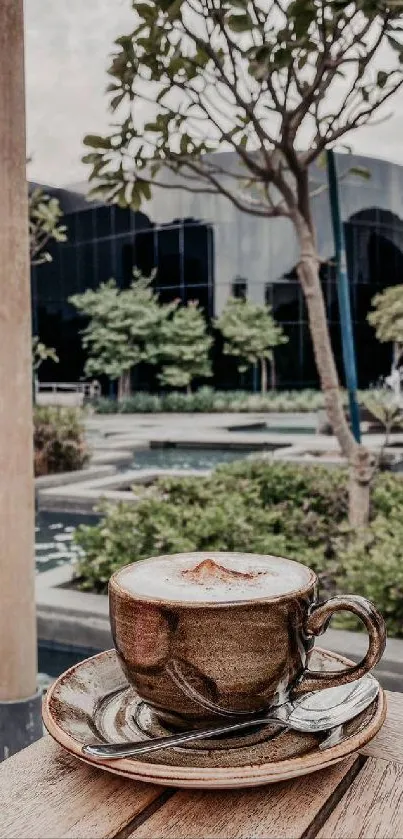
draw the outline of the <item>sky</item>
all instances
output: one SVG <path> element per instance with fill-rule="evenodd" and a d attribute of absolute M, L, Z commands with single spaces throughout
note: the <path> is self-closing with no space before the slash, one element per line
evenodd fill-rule
<path fill-rule="evenodd" d="M 114 38 L 129 32 L 133 22 L 130 0 L 34 0 L 25 0 L 26 52 L 27 144 L 27 155 L 32 159 L 28 172 L 28 179 L 57 186 L 68 185 L 86 178 L 89 169 L 80 162 L 83 151 L 82 139 L 85 133 L 106 133 L 109 118 L 105 90 L 108 80 L 106 72 Z M 351 144 L 355 153 L 379 157 L 403 164 L 403 90 L 398 92 L 386 112 L 393 111 L 392 116 L 380 125 L 364 128 L 355 134 Z M 390 59 L 385 52 L 385 70 Z"/>

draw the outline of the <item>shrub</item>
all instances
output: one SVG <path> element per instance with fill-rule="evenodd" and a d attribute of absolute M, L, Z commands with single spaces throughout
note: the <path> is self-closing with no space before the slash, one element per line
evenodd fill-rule
<path fill-rule="evenodd" d="M 122 565 L 157 554 L 204 550 L 243 551 L 286 556 L 304 563 L 315 569 L 318 574 L 323 595 L 353 592 L 371 598 L 384 614 L 390 635 L 403 636 L 403 523 L 401 513 L 403 506 L 403 481 L 390 473 L 382 473 L 376 477 L 372 497 L 372 519 L 366 531 L 352 534 L 347 525 L 347 475 L 346 470 L 254 460 L 244 460 L 220 467 L 208 478 L 163 478 L 146 491 L 138 504 L 103 505 L 104 517 L 96 527 L 81 526 L 76 533 L 76 540 L 83 551 L 75 568 L 79 584 L 83 589 L 104 592 L 111 574 Z M 362 628 L 348 613 L 338 616 L 337 626 Z"/>
<path fill-rule="evenodd" d="M 98 397 L 92 401 L 91 406 L 96 413 L 103 414 L 112 414 L 117 412 L 118 403 L 111 399 L 106 397 Z"/>
<path fill-rule="evenodd" d="M 244 391 L 215 391 L 209 387 L 203 387 L 191 394 L 178 391 L 172 391 L 168 393 L 154 394 L 139 392 L 120 402 L 104 398 L 98 399 L 92 404 L 98 413 L 109 413 L 170 412 L 247 412 L 315 412 L 324 408 L 324 401 L 321 391 L 308 389 L 299 391 L 273 391 L 263 395 Z M 348 399 L 343 395 L 345 406 Z M 364 399 L 362 393 L 359 398 Z"/>
<path fill-rule="evenodd" d="M 217 469 L 211 476 L 204 478 L 163 478 L 135 505 L 104 505 L 105 517 L 97 527 L 79 527 L 76 538 L 84 553 L 76 569 L 83 587 L 103 591 L 112 572 L 122 565 L 156 554 L 195 550 L 236 550 L 280 554 L 306 562 L 320 571 L 325 569 L 327 555 L 332 555 L 332 542 L 340 522 L 344 520 L 347 501 L 346 476 L 342 470 L 328 470 L 318 467 L 298 467 L 280 463 L 256 461 L 240 461 Z"/>
<path fill-rule="evenodd" d="M 76 409 L 45 406 L 35 408 L 34 413 L 34 475 L 38 476 L 81 469 L 87 462 L 89 458 L 81 412 Z"/>
<path fill-rule="evenodd" d="M 356 535 L 351 537 L 338 538 L 337 568 L 335 570 L 340 591 L 359 594 L 368 598 L 374 602 L 384 616 L 388 631 L 391 636 L 403 637 L 403 523 L 399 514 L 390 517 L 380 514 L 371 522 L 369 527 Z M 352 616 L 345 612 L 336 624 L 346 628 L 361 629 L 359 622 Z"/>
<path fill-rule="evenodd" d="M 193 410 L 194 398 L 195 394 L 188 394 L 176 391 L 173 391 L 159 397 L 161 408 L 160 410 L 170 412 L 188 412 Z M 211 401 L 209 408 L 210 410 L 213 403 Z"/>

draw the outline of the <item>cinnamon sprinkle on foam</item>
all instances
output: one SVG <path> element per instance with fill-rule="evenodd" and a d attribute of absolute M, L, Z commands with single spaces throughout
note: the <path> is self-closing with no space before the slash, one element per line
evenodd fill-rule
<path fill-rule="evenodd" d="M 252 580 L 260 576 L 270 572 L 262 571 L 248 571 L 242 572 L 223 566 L 209 558 L 204 560 L 194 567 L 182 570 L 180 574 L 195 583 L 207 583 L 215 580 L 219 580 L 223 582 L 230 582 L 234 580 Z"/>

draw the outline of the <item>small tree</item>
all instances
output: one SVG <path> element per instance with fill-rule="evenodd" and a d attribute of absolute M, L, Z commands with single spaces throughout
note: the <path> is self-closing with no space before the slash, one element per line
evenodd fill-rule
<path fill-rule="evenodd" d="M 176 304 L 161 306 L 151 285 L 155 272 L 148 278 L 142 276 L 140 271 L 134 269 L 132 282 L 129 288 L 120 290 L 113 279 L 100 285 L 96 290 L 89 289 L 82 294 L 72 296 L 69 301 L 84 315 L 91 319 L 83 332 L 83 345 L 88 350 L 89 356 L 85 365 L 85 374 L 90 375 L 105 375 L 114 380 L 118 380 L 118 399 L 120 400 L 130 395 L 131 387 L 131 373 L 134 367 L 143 361 L 156 363 L 157 359 L 156 345 L 162 324 Z"/>
<path fill-rule="evenodd" d="M 373 311 L 368 314 L 368 321 L 375 329 L 377 338 L 380 342 L 385 343 L 389 342 L 393 344 L 393 355 L 392 370 L 396 369 L 403 355 L 403 286 L 400 285 L 387 288 L 381 293 L 377 294 L 372 301 Z"/>
<path fill-rule="evenodd" d="M 48 347 L 35 335 L 32 339 L 32 361 L 33 375 L 34 397 L 34 403 L 36 400 L 36 396 L 38 388 L 38 372 L 40 367 L 45 361 L 50 360 L 57 364 L 60 361 L 54 348 Z"/>
<path fill-rule="evenodd" d="M 109 87 L 111 111 L 118 112 L 109 136 L 88 136 L 84 142 L 93 149 L 84 159 L 91 165 L 97 193 L 106 199 L 137 209 L 154 184 L 163 188 L 181 188 L 193 193 L 222 194 L 241 211 L 263 218 L 286 217 L 293 226 L 300 249 L 297 271 L 306 302 L 315 358 L 330 423 L 350 464 L 350 521 L 357 526 L 367 523 L 369 512 L 369 491 L 375 463 L 370 451 L 355 441 L 346 419 L 328 326 L 319 273 L 320 262 L 313 223 L 308 167 L 345 135 L 370 122 L 385 102 L 402 86 L 401 0 L 252 0 L 133 0 L 134 28 L 118 40 L 110 71 L 113 81 Z M 206 153 L 230 149 L 236 154 L 233 163 Z M 384 43 L 391 48 L 386 69 L 382 64 Z M 165 177 L 166 171 L 180 176 Z"/>
<path fill-rule="evenodd" d="M 60 224 L 63 212 L 57 199 L 48 195 L 42 189 L 36 188 L 29 196 L 29 232 L 30 254 L 31 266 L 36 266 L 47 262 L 51 262 L 52 258 L 47 248 L 51 241 L 60 242 L 65 242 L 67 239 L 67 229 L 65 225 Z"/>
<path fill-rule="evenodd" d="M 402 407 L 391 392 L 382 387 L 377 390 L 374 390 L 361 396 L 361 401 L 373 417 L 375 417 L 384 428 L 385 432 L 385 439 L 383 447 L 381 451 L 380 460 L 382 460 L 383 453 L 383 449 L 390 445 L 390 436 L 393 428 L 397 428 L 401 429 L 403 426 L 403 412 Z"/>
<path fill-rule="evenodd" d="M 158 352 L 163 364 L 162 372 L 159 376 L 161 383 L 173 387 L 184 387 L 190 393 L 192 381 L 199 377 L 210 377 L 212 373 L 209 352 L 213 342 L 212 338 L 207 333 L 207 326 L 206 321 L 197 301 L 189 301 L 187 305 L 176 308 L 171 317 L 163 321 L 158 341 L 159 348 Z"/>
<path fill-rule="evenodd" d="M 239 358 L 238 368 L 241 372 L 246 370 L 250 365 L 260 364 L 261 374 L 261 393 L 267 393 L 267 360 L 271 362 L 272 380 L 272 388 L 275 388 L 274 363 L 274 355 L 273 351 L 275 347 L 288 341 L 281 327 L 276 324 L 271 312 L 271 307 L 258 305 L 248 300 L 230 297 L 227 302 L 220 316 L 215 322 L 216 327 L 221 331 L 225 340 L 224 349 L 225 354 Z"/>
<path fill-rule="evenodd" d="M 36 188 L 29 195 L 28 205 L 29 217 L 29 238 L 30 260 L 31 267 L 51 262 L 52 258 L 47 248 L 51 241 L 58 242 L 63 242 L 67 240 L 67 229 L 65 225 L 60 224 L 63 212 L 57 199 L 48 195 L 41 188 Z M 39 366 L 47 359 L 59 362 L 55 349 L 47 348 L 35 334 L 32 339 L 33 367 L 33 400 L 35 404 L 37 390 Z M 37 320 L 36 311 L 33 310 L 33 332 L 37 330 Z"/>

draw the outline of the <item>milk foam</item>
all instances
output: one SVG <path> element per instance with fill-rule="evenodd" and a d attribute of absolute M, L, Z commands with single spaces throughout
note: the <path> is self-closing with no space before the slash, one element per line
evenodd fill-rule
<path fill-rule="evenodd" d="M 226 602 L 275 597 L 297 590 L 309 583 L 311 576 L 310 570 L 290 560 L 276 557 L 245 554 L 212 552 L 205 553 L 181 554 L 155 558 L 130 565 L 120 571 L 115 578 L 120 587 L 132 594 L 151 599 L 185 602 Z"/>

